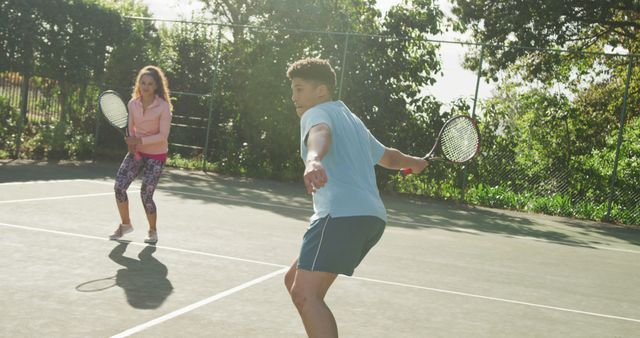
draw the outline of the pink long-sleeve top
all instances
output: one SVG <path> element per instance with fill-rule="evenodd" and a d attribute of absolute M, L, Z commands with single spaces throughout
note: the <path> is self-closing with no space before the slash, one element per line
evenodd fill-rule
<path fill-rule="evenodd" d="M 144 108 L 140 97 L 131 99 L 128 104 L 129 116 L 129 127 L 130 135 L 142 138 L 142 144 L 136 145 L 136 151 L 143 155 L 159 155 L 168 153 L 168 139 L 171 123 L 172 116 L 169 104 L 160 97 L 156 95 L 152 104 Z"/>

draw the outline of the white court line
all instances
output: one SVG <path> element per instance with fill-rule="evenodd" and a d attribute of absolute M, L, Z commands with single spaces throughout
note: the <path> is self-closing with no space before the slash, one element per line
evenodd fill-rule
<path fill-rule="evenodd" d="M 110 181 L 98 180 L 82 179 L 78 179 L 78 181 L 82 182 L 98 184 L 104 185 L 108 185 L 113 186 L 115 181 L 112 178 Z M 131 186 L 133 186 L 132 184 Z"/>
<path fill-rule="evenodd" d="M 541 238 L 504 234 L 503 237 L 547 243 L 554 244 L 566 245 L 590 249 L 596 249 L 627 253 L 640 254 L 639 250 L 617 248 L 597 245 L 585 244 L 576 242 L 552 240 Z M 478 230 L 462 228 L 450 226 L 443 226 L 398 220 L 394 220 L 394 216 L 389 216 L 390 222 L 391 222 L 409 225 L 426 227 L 431 228 L 435 228 L 447 230 L 451 230 L 478 235 L 486 233 Z M 492 233 L 496 235 L 501 235 L 497 233 Z"/>
<path fill-rule="evenodd" d="M 0 201 L 0 204 L 18 203 L 23 202 L 29 202 L 38 201 L 51 200 L 68 199 L 88 197 L 90 197 L 111 195 L 115 194 L 112 191 L 108 193 L 85 194 L 83 195 L 70 195 L 62 196 L 46 197 L 40 198 L 26 199 L 14 200 Z M 138 192 L 140 191 L 133 190 L 132 193 Z"/>
<path fill-rule="evenodd" d="M 34 184 L 51 183 L 57 183 L 78 182 L 86 182 L 91 180 L 81 179 L 62 179 L 60 180 L 38 180 L 19 182 L 6 182 L 0 183 L 0 186 L 24 185 Z"/>
<path fill-rule="evenodd" d="M 206 197 L 208 198 L 225 200 L 250 204 L 267 206 L 298 210 L 303 211 L 309 211 L 311 207 L 310 205 L 308 208 L 304 207 L 291 206 L 282 204 L 276 204 L 265 202 L 261 202 L 251 201 L 244 199 L 240 198 L 226 197 L 218 196 L 210 194 L 187 192 L 164 188 L 157 188 L 156 191 L 173 193 L 191 196 Z M 102 184 L 107 184 L 112 185 L 114 184 L 102 181 L 94 180 L 79 180 L 89 183 Z"/>
<path fill-rule="evenodd" d="M 451 294 L 487 300 L 502 302 L 546 309 L 605 318 L 621 320 L 640 323 L 640 319 L 619 316 L 609 315 L 598 313 L 559 307 L 550 306 L 539 304 L 500 298 L 479 295 L 467 293 L 427 287 L 403 283 L 373 279 L 364 277 L 345 277 L 348 278 L 388 285 L 398 286 L 429 291 L 441 293 Z M 283 268 L 273 273 L 276 274 L 289 268 L 284 265 L 271 263 L 213 254 L 203 252 L 158 246 L 158 248 L 212 257 L 246 262 Z M 26 230 L 43 232 L 76 237 L 108 241 L 108 239 L 100 237 L 44 229 L 3 223 L 0 223 L 0 226 L 4 226 Z M 131 244 L 142 246 L 148 246 L 142 243 L 131 242 Z"/>
<path fill-rule="evenodd" d="M 609 315 L 572 309 L 565 308 L 532 303 L 500 298 L 479 295 L 461 292 L 418 286 L 409 284 L 385 281 L 361 277 L 349 277 L 351 278 L 366 281 L 390 285 L 412 288 L 431 291 L 441 293 L 451 294 L 469 297 L 515 304 L 560 311 L 586 315 L 635 322 L 640 324 L 640 319 Z"/>
<path fill-rule="evenodd" d="M 257 205 L 305 211 L 309 211 L 311 209 L 307 208 L 271 203 L 251 201 L 244 199 L 217 196 L 209 194 L 185 192 L 176 190 L 166 189 L 161 188 L 156 190 L 173 193 L 218 199 Z M 639 250 L 616 248 L 604 246 L 550 240 L 539 238 L 525 236 L 503 235 L 506 237 L 540 242 L 553 244 L 570 245 L 583 248 L 596 249 L 627 253 L 640 254 Z M 389 219 L 390 222 L 408 225 L 442 229 L 447 230 L 453 230 L 465 233 L 478 234 L 483 234 L 484 232 L 472 229 L 450 226 L 443 226 L 407 221 L 400 220 L 391 215 L 390 214 Z M 105 182 L 86 180 L 83 181 L 100 184 L 108 184 Z"/>
<path fill-rule="evenodd" d="M 223 298 L 247 288 L 265 281 L 283 273 L 289 269 L 287 268 L 283 268 L 260 277 L 235 287 L 219 293 L 210 297 L 177 310 L 147 322 L 134 327 L 111 337 L 112 338 L 128 337 L 133 334 L 137 333 L 186 313 Z"/>
<path fill-rule="evenodd" d="M 181 191 L 161 188 L 156 190 L 174 193 L 218 199 L 257 205 L 305 211 L 310 210 L 307 208 L 262 202 L 257 202 L 243 199 L 217 196 L 209 194 L 185 192 Z M 636 254 L 640 254 L 639 250 L 617 248 L 604 246 L 576 243 L 550 240 L 525 236 L 519 236 L 503 235 L 507 237 L 553 244 L 570 245 L 578 247 Z M 483 232 L 471 229 L 456 227 L 449 227 L 433 225 L 422 223 L 398 220 L 390 214 L 389 221 L 395 223 L 448 230 L 453 230 L 465 233 L 478 234 L 483 234 Z M 108 185 L 113 185 L 113 183 L 106 182 L 98 180 L 78 179 L 71 179 L 73 180 L 41 181 L 17 182 L 14 184 L 36 183 L 59 182 L 65 182 L 72 181 Z M 25 201 L 31 200 L 17 200 L 15 201 L 5 201 L 0 203 L 9 203 Z M 139 189 L 139 187 L 132 185 L 131 188 Z M 44 198 L 47 199 L 61 199 L 65 197 L 58 198 Z M 43 200 L 41 199 L 32 199 L 35 200 Z M 94 195 L 99 197 L 99 194 Z M 78 195 L 77 197 L 83 197 Z"/>
<path fill-rule="evenodd" d="M 199 251 L 182 249 L 156 245 L 157 248 L 166 250 L 199 255 L 217 258 L 239 261 L 256 264 L 277 267 L 286 267 L 285 265 L 270 263 L 256 260 L 246 259 L 235 257 L 208 253 Z M 90 239 L 105 241 L 112 241 L 105 237 L 100 237 L 96 236 L 79 234 L 33 227 L 4 223 L 0 223 L 0 226 L 4 226 L 19 229 L 32 231 L 49 233 L 68 236 Z M 131 241 L 130 244 L 145 247 L 149 244 L 135 242 Z"/>
<path fill-rule="evenodd" d="M 27 199 L 12 200 L 0 201 L 0 204 L 4 204 L 26 202 L 53 200 L 66 199 L 102 196 L 111 195 L 115 194 L 112 192 L 107 193 L 100 193 L 92 194 L 74 195 L 58 196 Z M 25 185 L 33 184 L 52 183 L 84 182 L 98 183 L 100 181 L 95 181 L 83 179 L 67 179 L 63 180 L 39 180 L 35 181 L 15 182 L 0 183 L 0 186 Z M 140 190 L 132 190 L 128 192 L 136 193 Z M 137 189 L 140 187 L 135 187 L 131 186 L 135 189 Z M 109 183 L 109 185 L 113 185 L 113 183 Z"/>
<path fill-rule="evenodd" d="M 267 206 L 271 207 L 275 207 L 298 210 L 303 211 L 309 211 L 311 207 L 307 208 L 292 206 L 281 204 L 275 204 L 266 202 L 262 202 L 250 201 L 245 199 L 239 198 L 225 197 L 208 194 L 200 193 L 186 192 L 182 191 L 163 188 L 157 188 L 156 191 L 173 193 L 191 196 L 205 197 L 208 198 L 225 200 L 229 201 L 240 202 L 248 204 Z M 83 180 L 89 183 L 103 184 L 107 184 L 112 185 L 111 183 L 103 182 L 99 181 Z"/>
<path fill-rule="evenodd" d="M 640 254 L 640 251 L 637 250 L 608 247 L 596 245 L 585 244 L 566 242 L 550 240 L 543 239 L 524 236 L 508 236 L 511 238 L 536 241 L 547 243 L 564 245 L 568 245 L 586 248 L 595 249 L 605 250 L 618 252 L 622 252 L 636 254 Z"/>
<path fill-rule="evenodd" d="M 79 182 L 99 184 L 113 186 L 114 184 L 113 179 L 109 182 L 102 180 L 97 179 L 93 180 L 89 179 L 64 179 L 60 180 L 39 180 L 19 182 L 8 182 L 0 183 L 0 186 L 24 185 L 38 184 L 51 183 L 60 183 Z M 135 185 L 131 185 L 130 187 L 135 187 Z"/>
<path fill-rule="evenodd" d="M 186 192 L 168 189 L 161 188 L 157 191 L 161 191 L 193 196 L 205 197 L 209 198 L 226 200 L 230 201 L 239 202 L 250 204 L 289 209 L 304 211 L 308 212 L 311 208 L 311 205 L 307 208 L 286 205 L 284 204 L 276 204 L 265 202 L 259 202 L 238 198 L 226 197 L 216 196 L 208 194 Z"/>

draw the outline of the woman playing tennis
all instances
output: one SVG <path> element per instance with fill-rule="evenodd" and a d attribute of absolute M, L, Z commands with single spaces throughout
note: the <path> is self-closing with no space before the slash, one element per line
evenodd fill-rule
<path fill-rule="evenodd" d="M 127 190 L 131 183 L 142 171 L 143 175 L 141 189 L 141 196 L 149 226 L 148 236 L 144 239 L 145 243 L 155 244 L 158 240 L 156 224 L 157 220 L 157 208 L 152 198 L 164 167 L 168 151 L 168 139 L 172 115 L 171 113 L 172 107 L 169 96 L 168 81 L 160 68 L 153 66 L 146 66 L 138 73 L 131 99 L 128 104 L 129 118 L 129 136 L 124 138 L 129 150 L 118 170 L 115 183 L 115 194 L 121 223 L 109 239 L 114 240 L 119 239 L 125 234 L 133 231 L 129 213 Z"/>

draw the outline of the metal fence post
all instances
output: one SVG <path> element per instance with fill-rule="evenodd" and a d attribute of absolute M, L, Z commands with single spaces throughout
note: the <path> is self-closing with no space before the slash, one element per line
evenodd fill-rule
<path fill-rule="evenodd" d="M 476 81 L 475 91 L 472 109 L 471 118 L 475 118 L 476 114 L 476 110 L 478 99 L 478 94 L 480 82 L 482 75 L 483 56 L 484 52 L 484 46 L 482 46 L 480 51 L 479 62 Z M 468 168 L 466 164 L 463 169 L 463 173 L 461 191 L 460 202 L 464 204 L 465 196 L 465 192 L 467 183 L 468 175 Z"/>
<path fill-rule="evenodd" d="M 97 106 L 95 110 L 96 112 L 96 124 L 94 138 L 93 152 L 92 159 L 92 163 L 95 163 L 96 161 L 97 150 L 98 146 L 99 132 L 101 114 L 98 107 Z"/>
<path fill-rule="evenodd" d="M 27 121 L 28 108 L 29 90 L 29 83 L 31 76 L 28 72 L 21 72 L 22 80 L 20 94 L 20 109 L 19 117 L 17 123 L 17 127 L 15 141 L 15 147 L 14 158 L 19 159 L 21 150 L 22 136 L 24 126 Z"/>
<path fill-rule="evenodd" d="M 619 161 L 620 154 L 620 150 L 623 139 L 623 135 L 625 120 L 627 105 L 628 92 L 629 90 L 633 67 L 633 59 L 630 59 L 628 67 L 625 88 L 623 99 L 623 103 L 620 118 L 620 126 L 618 136 L 616 151 L 613 169 L 610 178 L 610 183 L 608 199 L 607 212 L 605 216 L 604 215 L 604 220 L 610 221 L 612 220 L 611 213 L 614 194 L 615 186 L 614 188 L 617 177 L 617 169 Z"/>
<path fill-rule="evenodd" d="M 346 60 L 349 42 L 349 33 L 346 33 L 345 38 L 345 45 L 344 49 L 342 62 L 341 69 L 340 83 L 339 86 L 338 99 L 340 100 L 342 96 L 343 83 L 346 66 Z"/>
<path fill-rule="evenodd" d="M 202 163 L 202 170 L 206 172 L 206 165 L 208 161 L 209 142 L 211 129 L 212 120 L 213 104 L 215 90 L 216 88 L 217 76 L 220 64 L 220 44 L 222 31 L 222 27 L 218 25 L 218 33 L 215 54 L 216 59 L 212 78 L 212 82 L 211 93 L 209 97 L 209 113 L 207 125 L 207 129 Z"/>

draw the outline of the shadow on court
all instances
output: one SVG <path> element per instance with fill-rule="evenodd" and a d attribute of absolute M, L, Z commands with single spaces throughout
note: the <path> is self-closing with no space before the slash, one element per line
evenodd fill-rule
<path fill-rule="evenodd" d="M 37 180 L 55 180 L 78 179 L 96 179 L 109 177 L 114 175 L 117 168 L 117 164 L 114 170 L 114 164 L 99 163 L 99 164 L 88 161 L 81 162 L 75 161 L 59 161 L 61 162 L 45 161 L 17 160 L 0 160 L 0 183 L 11 182 L 23 182 Z"/>
<path fill-rule="evenodd" d="M 390 217 L 388 226 L 415 229 L 428 229 L 435 228 L 455 232 L 470 232 L 479 235 L 486 233 L 517 237 L 526 237 L 553 242 L 558 244 L 593 248 L 609 238 L 618 240 L 634 246 L 640 246 L 640 228 L 634 227 L 622 228 L 611 224 L 469 206 L 459 206 L 454 203 L 424 200 L 418 200 L 400 196 L 393 196 L 386 194 L 383 198 Z M 301 183 L 290 183 L 256 179 L 232 177 L 202 172 L 167 168 L 163 174 L 158 190 L 177 198 L 187 200 L 198 200 L 203 202 L 231 206 L 245 206 L 274 213 L 294 220 L 307 221 L 312 212 L 311 197 L 307 195 Z M 70 162 L 56 163 L 25 161 L 0 161 L 0 182 L 58 179 L 101 179 L 112 180 L 118 167 L 118 163 L 104 163 Z M 140 184 L 137 179 L 133 184 Z"/>
<path fill-rule="evenodd" d="M 595 248 L 594 245 L 605 244 L 593 238 L 593 235 L 618 239 L 632 245 L 640 246 L 640 228 L 631 226 L 623 227 L 612 224 L 559 217 L 533 214 L 471 206 L 459 206 L 453 203 L 434 201 L 396 200 L 387 204 L 388 213 L 401 221 L 390 225 L 414 229 L 427 228 L 437 228 L 450 231 L 461 231 L 470 230 L 476 233 L 489 233 L 515 237 L 528 237 L 553 242 L 557 244 Z"/>
<path fill-rule="evenodd" d="M 596 225 L 593 225 L 589 222 L 578 220 L 564 219 L 559 222 L 566 226 L 578 228 L 583 234 L 592 233 L 597 233 L 602 235 L 619 239 L 636 246 L 640 246 L 640 226 L 617 226 L 608 224 L 594 223 Z M 603 243 L 594 243 L 598 245 Z"/>
<path fill-rule="evenodd" d="M 167 267 L 155 258 L 152 254 L 156 251 L 156 247 L 151 245 L 144 248 L 138 255 L 139 260 L 123 256 L 130 242 L 120 241 L 109 254 L 110 259 L 125 268 L 117 270 L 115 281 L 117 286 L 123 289 L 127 298 L 128 303 L 133 307 L 139 309 L 155 309 L 160 307 L 173 291 L 173 287 L 170 281 L 167 279 L 168 271 Z"/>
<path fill-rule="evenodd" d="M 163 243 L 158 247 L 144 245 L 136 232 L 128 238 L 134 242 L 105 240 L 114 213 L 112 182 L 119 163 L 54 163 L 22 161 L 0 162 L 0 182 L 61 180 L 57 182 L 0 185 L 3 239 L 2 253 L 12 264 L 0 265 L 6 283 L 2 297 L 11 309 L 0 324 L 15 336 L 81 337 L 110 336 L 144 326 L 141 336 L 202 337 L 283 337 L 304 336 L 304 329 L 276 271 L 295 254 L 306 222 L 312 211 L 311 200 L 301 184 L 242 178 L 167 168 L 156 196 L 163 209 Z M 384 240 L 368 257 L 355 278 L 341 278 L 328 295 L 344 337 L 528 337 L 532 336 L 583 337 L 632 336 L 637 330 L 638 296 L 633 291 L 640 281 L 636 266 L 640 243 L 640 229 L 617 227 L 613 225 L 477 207 L 460 207 L 454 204 L 384 194 L 390 218 Z M 138 203 L 137 223 L 145 221 Z M 139 196 L 131 190 L 130 199 L 139 203 Z M 186 312 L 182 310 L 194 304 L 202 304 Z"/>

